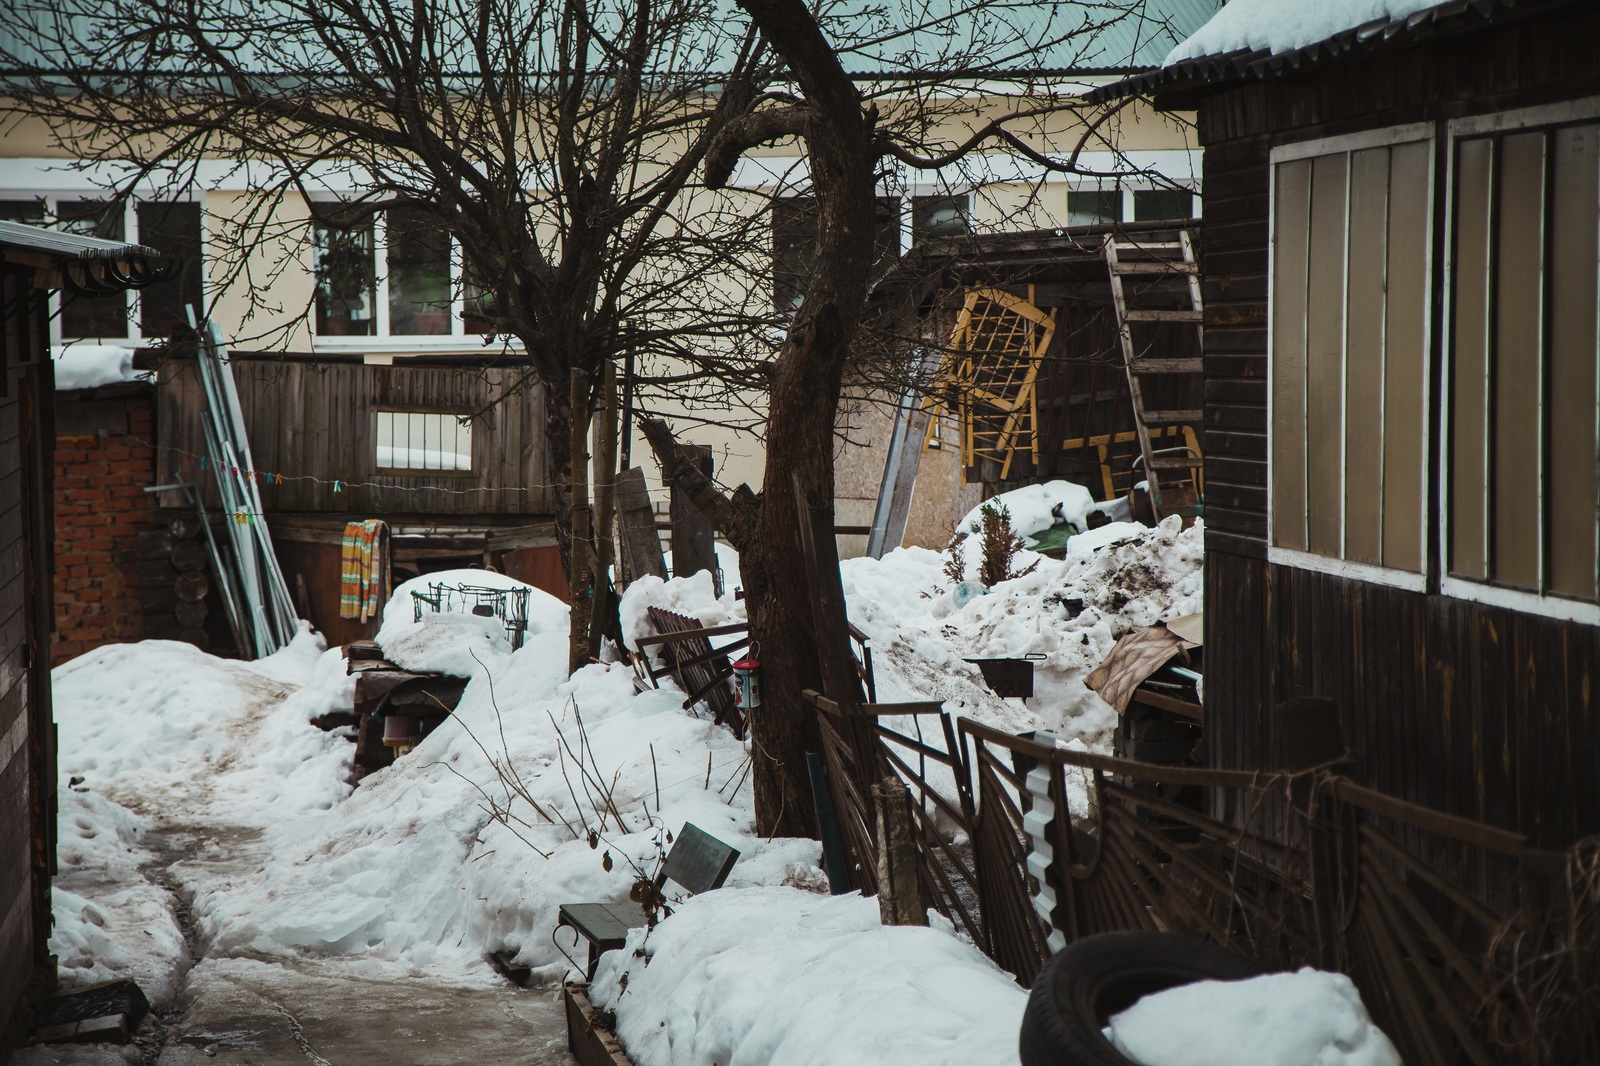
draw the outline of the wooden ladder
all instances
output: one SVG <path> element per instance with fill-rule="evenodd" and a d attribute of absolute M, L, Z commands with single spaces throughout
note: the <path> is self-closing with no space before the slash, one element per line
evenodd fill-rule
<path fill-rule="evenodd" d="M 1198 266 L 1189 229 L 1180 229 L 1176 240 L 1143 242 L 1120 239 L 1113 233 L 1105 234 L 1104 251 L 1115 308 L 1120 345 L 1134 415 L 1135 427 L 1155 519 L 1163 517 L 1161 494 L 1162 471 L 1192 469 L 1199 461 L 1196 455 L 1158 455 L 1152 445 L 1151 427 L 1201 425 L 1205 414 L 1202 408 L 1148 410 L 1144 405 L 1142 379 L 1150 375 L 1192 375 L 1199 386 L 1204 364 L 1200 356 L 1172 358 L 1138 357 L 1131 330 L 1134 322 L 1193 327 L 1203 351 L 1203 306 Z M 1187 308 L 1130 307 L 1123 280 L 1131 276 L 1153 281 L 1182 278 L 1186 281 Z"/>

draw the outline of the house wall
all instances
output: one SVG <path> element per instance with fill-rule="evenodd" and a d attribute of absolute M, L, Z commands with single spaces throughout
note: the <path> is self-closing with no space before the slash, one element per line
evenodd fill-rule
<path fill-rule="evenodd" d="M 1346 58 L 1320 70 L 1215 93 L 1199 102 L 1199 126 L 1205 147 L 1206 449 L 1207 749 L 1218 767 L 1252 769 L 1273 765 L 1278 742 L 1270 708 L 1295 696 L 1335 699 L 1358 779 L 1400 797 L 1518 830 L 1551 847 L 1600 830 L 1600 715 L 1593 684 L 1600 672 L 1600 629 L 1441 596 L 1438 559 L 1431 560 L 1429 589 L 1414 592 L 1267 562 L 1267 308 L 1269 151 L 1276 144 L 1414 121 L 1431 121 L 1600 93 L 1600 12 L 1587 8 L 1518 21 L 1397 51 Z M 1432 410 L 1440 409 L 1439 300 L 1434 301 Z M 1429 468 L 1437 479 L 1438 422 L 1435 418 Z M 1444 233 L 1443 197 L 1436 194 L 1434 233 Z M 1430 493 L 1430 527 L 1438 527 L 1437 498 Z"/>
<path fill-rule="evenodd" d="M 147 636 L 141 588 L 140 533 L 158 533 L 165 526 L 153 515 L 154 497 L 143 489 L 155 483 L 154 394 L 147 387 L 137 387 L 137 394 L 97 399 L 92 389 L 66 393 L 57 397 L 57 430 L 55 458 L 55 581 L 56 618 L 51 657 L 58 664 L 108 642 L 139 640 Z"/>
<path fill-rule="evenodd" d="M 48 360 L 47 322 L 32 268 L 0 264 L 0 475 L 0 1059 L 16 1036 L 30 979 L 45 975 L 50 919 L 50 875 L 54 852 L 55 758 L 51 712 L 49 668 L 51 473 L 49 465 L 53 389 Z"/>

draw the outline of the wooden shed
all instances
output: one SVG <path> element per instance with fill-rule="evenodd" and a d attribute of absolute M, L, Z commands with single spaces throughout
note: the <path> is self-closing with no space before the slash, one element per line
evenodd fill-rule
<path fill-rule="evenodd" d="M 1597 237 L 1600 233 L 1600 8 L 1590 2 L 1453 0 L 1396 20 L 1381 19 L 1294 50 L 1257 49 L 1198 56 L 1102 90 L 1100 97 L 1149 93 L 1161 108 L 1197 111 L 1205 180 L 1206 726 L 1209 760 L 1220 768 L 1272 767 L 1284 745 L 1274 708 L 1296 696 L 1334 700 L 1358 779 L 1393 795 L 1525 833 L 1547 847 L 1600 831 L 1600 525 L 1597 521 Z"/>
<path fill-rule="evenodd" d="M 24 1035 L 35 996 L 49 990 L 55 976 L 47 948 L 51 925 L 50 884 L 55 856 L 56 760 L 51 704 L 52 552 L 52 454 L 54 447 L 54 381 L 49 345 L 49 292 L 56 289 L 88 295 L 139 286 L 153 277 L 152 249 L 0 222 L 0 475 L 0 1059 Z"/>
<path fill-rule="evenodd" d="M 340 615 L 341 544 L 347 522 L 382 519 L 391 533 L 393 582 L 444 569 L 490 566 L 564 598 L 565 583 L 554 532 L 544 434 L 543 392 L 493 354 L 365 357 L 359 354 L 234 352 L 228 356 L 254 460 L 264 513 L 295 605 L 334 645 L 374 636 L 378 620 L 345 618 Z M 211 515 L 219 510 L 212 476 L 199 462 L 205 453 L 203 389 L 180 340 L 159 357 L 157 480 L 161 484 L 194 483 Z M 160 507 L 174 514 L 194 508 L 182 491 L 161 492 Z"/>

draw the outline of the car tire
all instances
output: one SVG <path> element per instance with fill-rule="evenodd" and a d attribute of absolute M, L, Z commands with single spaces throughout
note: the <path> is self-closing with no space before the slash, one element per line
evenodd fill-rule
<path fill-rule="evenodd" d="M 1139 932 L 1118 932 L 1093 935 L 1076 941 L 1045 963 L 1032 987 L 1020 1031 L 1020 1055 L 1023 1066 L 1139 1066 L 1121 1054 L 1102 1032 L 1109 1019 L 1146 995 L 1202 980 L 1242 980 L 1267 972 L 1252 960 L 1211 944 L 1175 934 Z"/>

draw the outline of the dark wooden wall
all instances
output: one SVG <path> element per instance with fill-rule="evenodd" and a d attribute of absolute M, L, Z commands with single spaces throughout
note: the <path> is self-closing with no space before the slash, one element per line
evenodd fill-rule
<path fill-rule="evenodd" d="M 53 376 L 50 370 L 43 291 L 33 289 L 34 269 L 0 265 L 0 506 L 0 1055 L 2 1059 L 29 981 L 45 963 L 50 924 L 50 877 L 54 854 L 55 758 L 50 697 L 51 539 L 51 469 Z"/>
<path fill-rule="evenodd" d="M 1311 71 L 1195 98 L 1205 150 L 1206 450 L 1207 745 L 1214 766 L 1251 769 L 1274 765 L 1276 743 L 1269 708 L 1295 696 L 1336 699 L 1358 779 L 1395 795 L 1518 830 L 1554 847 L 1600 831 L 1600 717 L 1594 683 L 1600 679 L 1600 628 L 1488 607 L 1426 591 L 1414 593 L 1266 562 L 1268 152 L 1277 143 L 1600 94 L 1600 6 L 1584 6 L 1388 52 L 1350 57 Z M 1435 274 L 1433 410 L 1440 410 L 1438 323 L 1441 281 Z M 1435 234 L 1443 234 L 1443 197 L 1436 197 Z"/>
<path fill-rule="evenodd" d="M 501 369 L 391 366 L 239 359 L 232 366 L 257 470 L 286 474 L 285 483 L 259 486 L 266 511 L 334 512 L 373 518 L 395 513 L 462 514 L 549 514 L 550 502 L 543 393 L 534 386 L 513 387 L 519 375 Z M 423 471 L 414 476 L 376 473 L 374 410 L 379 407 L 440 407 L 465 413 L 482 412 L 472 423 L 473 474 Z M 161 483 L 171 483 L 179 474 L 207 487 L 207 504 L 215 506 L 210 476 L 184 455 L 204 455 L 203 396 L 193 364 L 172 360 L 162 377 L 158 420 L 163 448 L 159 457 Z M 183 506 L 176 493 L 163 494 L 162 506 Z M 343 491 L 334 492 L 335 479 L 349 484 Z M 321 479 L 297 481 L 295 475 Z"/>

